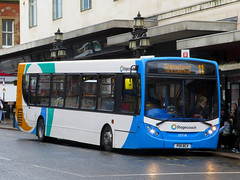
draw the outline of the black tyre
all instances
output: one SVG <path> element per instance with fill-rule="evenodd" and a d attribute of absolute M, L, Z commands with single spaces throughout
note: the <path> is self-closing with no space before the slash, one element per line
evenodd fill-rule
<path fill-rule="evenodd" d="M 42 142 L 46 139 L 45 134 L 45 126 L 44 121 L 45 120 L 41 119 L 38 121 L 37 128 L 37 133 L 38 139 L 41 143 Z"/>
<path fill-rule="evenodd" d="M 110 126 L 106 126 L 103 130 L 102 132 L 101 141 L 101 145 L 105 151 L 112 151 L 113 149 L 113 134 Z"/>

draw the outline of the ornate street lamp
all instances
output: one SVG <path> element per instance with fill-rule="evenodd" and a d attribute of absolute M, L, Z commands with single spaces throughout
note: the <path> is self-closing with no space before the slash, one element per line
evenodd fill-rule
<path fill-rule="evenodd" d="M 129 41 L 129 49 L 130 49 L 136 52 L 136 54 L 137 58 L 138 58 L 145 53 L 146 49 L 150 46 L 150 39 L 151 38 L 147 37 L 146 32 L 148 31 L 146 27 L 144 27 L 144 18 L 142 17 L 141 16 L 140 12 L 138 12 L 137 17 L 134 18 L 134 24 L 133 31 L 131 33 L 133 37 Z"/>
<path fill-rule="evenodd" d="M 64 48 L 62 44 L 63 44 L 63 33 L 61 32 L 60 31 L 59 27 L 56 33 L 55 31 L 55 40 L 54 38 L 55 42 L 53 44 L 53 49 L 49 50 L 51 51 L 51 58 L 58 59 L 56 60 L 61 60 L 62 57 L 63 59 L 66 55 L 66 48 Z"/>
<path fill-rule="evenodd" d="M 59 27 L 56 33 L 55 31 L 55 41 L 62 41 L 63 39 L 63 33 L 61 32 L 60 31 Z"/>

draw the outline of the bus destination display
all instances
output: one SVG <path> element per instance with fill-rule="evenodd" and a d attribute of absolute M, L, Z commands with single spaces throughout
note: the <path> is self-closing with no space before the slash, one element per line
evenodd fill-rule
<path fill-rule="evenodd" d="M 198 62 L 190 61 L 192 62 L 184 61 L 176 61 L 173 60 L 169 61 L 160 61 L 148 62 L 147 65 L 147 73 L 152 73 L 163 74 L 167 73 L 174 74 L 189 74 L 208 75 L 216 75 L 216 72 L 213 64 L 202 62 Z"/>

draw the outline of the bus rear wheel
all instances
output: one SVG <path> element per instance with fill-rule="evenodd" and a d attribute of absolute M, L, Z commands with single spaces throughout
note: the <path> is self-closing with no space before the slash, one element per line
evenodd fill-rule
<path fill-rule="evenodd" d="M 44 121 L 45 120 L 41 119 L 38 121 L 37 128 L 37 133 L 38 139 L 41 143 L 42 142 L 45 140 L 45 126 Z"/>
<path fill-rule="evenodd" d="M 106 126 L 103 130 L 101 138 L 101 145 L 105 151 L 112 151 L 113 149 L 113 134 L 110 126 Z"/>

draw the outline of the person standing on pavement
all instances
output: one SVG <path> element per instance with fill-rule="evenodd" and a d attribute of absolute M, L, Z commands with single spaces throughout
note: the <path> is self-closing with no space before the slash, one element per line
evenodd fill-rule
<path fill-rule="evenodd" d="M 4 107 L 4 103 L 0 97 L 0 124 L 2 120 L 2 114 Z"/>
<path fill-rule="evenodd" d="M 235 123 L 235 127 L 234 127 L 236 139 L 234 144 L 234 148 L 231 150 L 236 153 L 240 153 L 239 144 L 240 146 L 240 98 L 238 98 L 238 106 L 236 116 Z"/>

